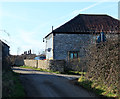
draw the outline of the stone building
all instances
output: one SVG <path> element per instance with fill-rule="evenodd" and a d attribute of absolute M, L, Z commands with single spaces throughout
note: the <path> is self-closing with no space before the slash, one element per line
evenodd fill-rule
<path fill-rule="evenodd" d="M 10 55 L 9 51 L 10 53 L 10 48 L 7 44 L 0 40 L 0 43 L 2 50 L 1 49 L 2 54 L 2 58 L 5 58 Z"/>
<path fill-rule="evenodd" d="M 98 14 L 99 15 L 89 14 L 80 14 L 78 15 L 66 23 L 54 30 L 46 36 L 45 37 L 46 47 L 45 52 L 46 50 L 46 59 L 64 60 L 67 60 L 77 58 L 81 58 L 85 56 L 86 50 L 86 49 L 90 44 L 95 43 L 96 43 L 96 37 L 101 34 L 101 30 L 105 33 L 106 37 L 106 39 L 109 38 L 114 37 L 118 37 L 118 35 L 120 32 L 118 31 L 119 25 L 118 25 L 120 21 L 108 15 L 104 15 Z"/>
<path fill-rule="evenodd" d="M 9 51 L 10 52 L 9 48 L 10 50 L 10 48 L 7 44 L 0 40 L 0 65 L 2 65 L 2 68 L 0 69 L 4 70 L 8 70 L 6 69 L 10 68 L 10 62 L 8 58 L 10 55 Z"/>

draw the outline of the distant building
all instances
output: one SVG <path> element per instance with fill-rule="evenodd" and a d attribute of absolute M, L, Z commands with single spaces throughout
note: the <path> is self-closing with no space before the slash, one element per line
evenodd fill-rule
<path fill-rule="evenodd" d="M 24 55 L 27 55 L 27 51 L 24 51 Z"/>
<path fill-rule="evenodd" d="M 36 54 L 32 54 L 31 51 L 31 49 L 27 51 L 24 51 L 24 54 L 20 55 L 25 59 L 34 59 L 36 56 Z"/>

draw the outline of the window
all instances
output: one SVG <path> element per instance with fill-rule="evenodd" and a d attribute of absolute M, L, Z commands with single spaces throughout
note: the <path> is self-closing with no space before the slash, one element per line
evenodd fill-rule
<path fill-rule="evenodd" d="M 48 48 L 48 52 L 52 51 L 51 50 L 51 48 Z"/>
<path fill-rule="evenodd" d="M 78 58 L 78 51 L 70 51 L 69 54 L 69 59 L 74 59 Z"/>
<path fill-rule="evenodd" d="M 99 36 L 97 36 L 97 40 L 96 41 L 97 43 L 104 42 L 106 41 L 106 37 L 104 33 L 105 32 L 101 32 Z"/>

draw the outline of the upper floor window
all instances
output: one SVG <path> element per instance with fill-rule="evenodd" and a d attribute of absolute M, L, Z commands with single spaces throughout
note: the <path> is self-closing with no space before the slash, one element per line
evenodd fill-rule
<path fill-rule="evenodd" d="M 99 36 L 97 36 L 97 40 L 96 41 L 97 43 L 104 42 L 106 41 L 106 37 L 104 33 L 105 32 L 101 32 Z"/>

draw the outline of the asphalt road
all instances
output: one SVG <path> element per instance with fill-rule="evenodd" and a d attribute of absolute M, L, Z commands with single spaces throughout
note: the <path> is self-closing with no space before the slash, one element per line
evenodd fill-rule
<path fill-rule="evenodd" d="M 27 97 L 95 97 L 95 95 L 93 93 L 89 92 L 86 90 L 78 86 L 77 86 L 70 82 L 71 79 L 77 78 L 80 76 L 67 75 L 55 74 L 46 72 L 42 72 L 29 69 L 22 68 L 18 67 L 13 67 L 13 71 L 19 73 L 20 73 L 20 78 L 23 85 L 24 86 Z"/>

